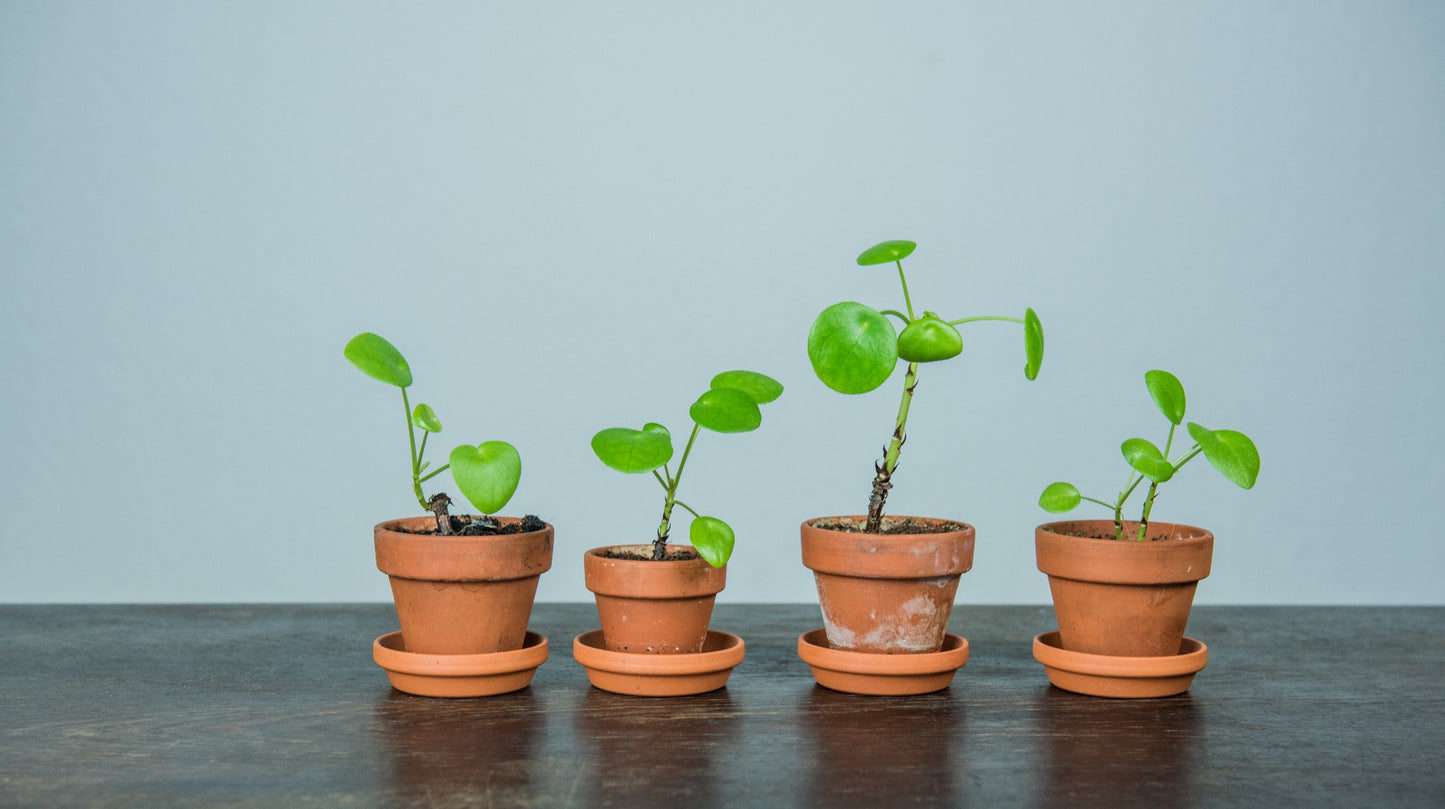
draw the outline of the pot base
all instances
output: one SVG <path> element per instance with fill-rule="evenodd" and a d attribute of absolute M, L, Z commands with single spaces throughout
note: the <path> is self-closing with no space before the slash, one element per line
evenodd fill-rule
<path fill-rule="evenodd" d="M 1207 647 L 1200 641 L 1187 637 L 1183 639 L 1178 654 L 1158 657 L 1132 657 L 1101 655 L 1070 651 L 1062 648 L 1058 630 L 1037 635 L 1033 641 L 1033 657 L 1044 665 L 1050 682 L 1058 688 L 1085 695 L 1116 698 L 1153 698 L 1177 695 L 1188 690 L 1196 673 L 1207 665 Z"/>
<path fill-rule="evenodd" d="M 609 651 L 605 646 L 601 629 L 577 635 L 573 644 L 573 657 L 585 668 L 590 684 L 602 690 L 631 696 L 684 696 L 704 693 L 722 688 L 726 683 L 733 669 L 745 657 L 745 644 L 740 637 L 725 632 L 708 631 L 701 653 L 655 654 Z"/>
<path fill-rule="evenodd" d="M 956 671 L 968 662 L 969 648 L 967 640 L 957 635 L 947 634 L 939 652 L 894 654 L 864 653 L 831 648 L 826 639 L 825 630 L 820 628 L 799 636 L 797 647 L 799 657 L 809 665 L 818 684 L 832 690 L 865 695 L 911 695 L 935 692 L 949 687 Z"/>
<path fill-rule="evenodd" d="M 373 643 L 373 660 L 384 669 L 393 688 L 413 695 L 452 698 L 489 696 L 517 691 L 529 685 L 537 669 L 549 656 L 548 640 L 543 636 L 528 630 L 521 649 L 493 653 L 446 655 L 406 652 L 401 631 L 379 636 Z"/>

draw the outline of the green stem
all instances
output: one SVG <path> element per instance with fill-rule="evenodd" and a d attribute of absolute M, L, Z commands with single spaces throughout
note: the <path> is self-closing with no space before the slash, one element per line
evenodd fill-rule
<path fill-rule="evenodd" d="M 682 507 L 695 517 L 702 517 L 699 513 L 685 503 L 679 500 L 674 500 L 674 505 Z"/>
<path fill-rule="evenodd" d="M 675 476 L 669 476 L 672 484 L 666 487 L 667 492 L 661 521 L 654 544 L 652 558 L 657 561 L 665 557 L 665 548 L 670 530 L 670 522 L 672 509 L 676 502 L 675 493 L 680 482 L 689 455 L 700 429 L 700 425 L 695 424 L 679 463 L 678 471 Z"/>
<path fill-rule="evenodd" d="M 947 322 L 951 325 L 959 325 L 972 322 L 985 321 L 1000 321 L 1024 324 L 1024 320 L 1019 318 L 1007 316 L 973 316 Z"/>
<path fill-rule="evenodd" d="M 905 440 L 906 421 L 917 382 L 918 363 L 913 362 L 908 365 L 903 392 L 892 436 L 881 464 L 875 464 L 876 475 L 870 496 L 868 516 L 865 531 L 869 533 L 878 533 L 881 528 L 882 513 L 891 485 L 891 477 L 897 467 L 901 448 Z"/>
<path fill-rule="evenodd" d="M 1190 460 L 1202 452 L 1202 446 L 1197 444 L 1196 444 L 1189 453 L 1173 465 L 1176 472 Z"/>
<path fill-rule="evenodd" d="M 424 483 L 449 468 L 449 463 L 443 465 L 440 467 L 423 476 L 419 480 L 420 483 Z"/>
<path fill-rule="evenodd" d="M 402 394 L 410 448 L 413 485 L 414 493 L 423 510 L 428 511 L 432 510 L 421 488 L 420 472 L 419 468 L 420 464 L 414 430 L 411 420 L 411 409 L 405 387 L 401 389 Z"/>
<path fill-rule="evenodd" d="M 912 306 L 906 280 L 900 259 L 895 261 L 898 269 L 908 315 L 908 321 L 912 322 L 915 318 L 914 310 Z"/>
<path fill-rule="evenodd" d="M 906 326 L 911 323 L 909 318 L 901 312 L 891 309 L 889 309 L 880 311 L 880 314 L 897 316 Z"/>
<path fill-rule="evenodd" d="M 1143 509 L 1137 537 L 1137 541 L 1145 541 L 1146 537 L 1148 524 L 1158 486 L 1158 482 L 1151 482 Z"/>
<path fill-rule="evenodd" d="M 1104 501 L 1081 495 L 1081 500 L 1092 502 L 1113 510 L 1114 505 Z"/>
<path fill-rule="evenodd" d="M 1131 475 L 1131 482 L 1127 487 L 1125 491 L 1121 492 L 1114 505 L 1115 539 L 1119 540 L 1123 538 L 1123 521 L 1122 512 L 1124 504 L 1143 479 L 1142 474 L 1135 477 Z"/>

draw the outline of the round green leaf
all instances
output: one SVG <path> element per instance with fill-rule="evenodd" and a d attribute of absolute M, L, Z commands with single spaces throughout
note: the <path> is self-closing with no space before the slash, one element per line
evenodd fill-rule
<path fill-rule="evenodd" d="M 759 428 L 761 421 L 761 412 L 756 401 L 749 394 L 735 388 L 721 387 L 704 392 L 691 407 L 689 413 L 695 422 L 705 428 L 722 433 L 735 433 L 746 432 Z"/>
<path fill-rule="evenodd" d="M 1162 414 L 1177 426 L 1182 422 L 1186 407 L 1186 398 L 1182 383 L 1170 372 L 1159 370 L 1146 371 L 1146 384 L 1151 397 Z"/>
<path fill-rule="evenodd" d="M 856 302 L 843 302 L 827 307 L 814 321 L 808 337 L 808 354 L 815 373 L 824 384 L 836 391 L 847 394 L 860 394 L 876 389 L 890 377 L 898 362 L 897 333 L 887 317 L 872 308 Z"/>
<path fill-rule="evenodd" d="M 714 389 L 726 387 L 740 390 L 747 394 L 758 404 L 770 403 L 780 397 L 784 389 L 783 385 L 774 379 L 761 373 L 743 370 L 735 370 L 720 373 L 711 380 L 710 387 Z"/>
<path fill-rule="evenodd" d="M 728 524 L 717 518 L 706 516 L 700 516 L 693 520 L 689 531 L 691 544 L 706 561 L 714 567 L 721 567 L 726 564 L 734 548 L 735 534 Z"/>
<path fill-rule="evenodd" d="M 1040 320 L 1032 308 L 1026 308 L 1024 329 L 1026 356 L 1025 376 L 1029 380 L 1035 380 L 1041 367 L 1044 351 L 1044 334 Z"/>
<path fill-rule="evenodd" d="M 945 360 L 959 355 L 963 348 L 963 341 L 957 329 L 931 312 L 925 312 L 924 316 L 905 327 L 897 339 L 897 353 L 900 358 L 909 362 L 929 362 Z"/>
<path fill-rule="evenodd" d="M 1051 513 L 1060 513 L 1069 511 L 1078 506 L 1082 500 L 1082 496 L 1080 492 L 1073 484 L 1065 482 L 1055 482 L 1046 487 L 1039 499 L 1039 506 Z"/>
<path fill-rule="evenodd" d="M 420 403 L 414 408 L 411 419 L 413 425 L 429 433 L 438 433 L 442 431 L 442 425 L 432 408 L 424 403 Z"/>
<path fill-rule="evenodd" d="M 1140 438 L 1132 438 L 1123 442 L 1121 450 L 1128 464 L 1152 482 L 1159 483 L 1168 481 L 1173 475 L 1173 467 L 1163 456 L 1159 448 L 1147 440 Z"/>
<path fill-rule="evenodd" d="M 356 367 L 369 376 L 382 382 L 402 388 L 410 387 L 413 380 L 409 365 L 399 351 L 383 338 L 373 333 L 367 332 L 356 335 L 348 342 L 344 349 L 344 356 Z"/>
<path fill-rule="evenodd" d="M 916 249 L 916 242 L 905 240 L 891 240 L 879 243 L 869 248 L 858 256 L 857 263 L 864 266 L 895 262 L 907 257 Z"/>
<path fill-rule="evenodd" d="M 1260 457 L 1253 441 L 1240 432 L 1229 430 L 1210 430 L 1190 421 L 1188 425 L 1189 433 L 1200 446 L 1205 456 L 1213 467 L 1232 483 L 1244 489 L 1252 488 L 1257 479 L 1260 467 Z"/>
<path fill-rule="evenodd" d="M 477 446 L 464 445 L 454 448 L 450 455 L 450 467 L 454 480 L 464 496 L 484 515 L 495 514 L 507 504 L 519 484 L 521 473 L 521 460 L 516 448 L 504 441 L 489 441 Z"/>
<path fill-rule="evenodd" d="M 625 473 L 645 473 L 661 467 L 669 461 L 673 453 L 673 447 L 668 430 L 660 424 L 647 423 L 641 431 L 625 428 L 611 428 L 600 431 L 591 439 L 591 446 L 598 458 L 609 467 Z"/>

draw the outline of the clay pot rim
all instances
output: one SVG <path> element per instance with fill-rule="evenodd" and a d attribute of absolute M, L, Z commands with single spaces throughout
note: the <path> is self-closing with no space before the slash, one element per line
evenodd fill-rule
<path fill-rule="evenodd" d="M 539 576 L 551 568 L 555 533 L 552 525 L 546 522 L 540 530 L 515 534 L 475 536 L 416 534 L 394 530 L 400 524 L 424 525 L 433 522 L 433 517 L 423 516 L 385 521 L 374 526 L 374 543 L 377 569 L 390 576 L 421 581 L 472 582 L 508 581 Z M 505 523 L 521 522 L 519 518 L 494 517 Z"/>
<path fill-rule="evenodd" d="M 449 655 L 406 652 L 401 632 L 397 631 L 380 636 L 373 641 L 373 660 L 384 669 L 404 674 L 438 678 L 504 675 L 535 669 L 549 658 L 549 644 L 546 637 L 531 631 L 526 633 L 522 647 L 516 650 L 488 653 Z"/>
<path fill-rule="evenodd" d="M 1184 637 L 1179 654 L 1162 656 L 1117 656 L 1093 654 L 1067 650 L 1062 647 L 1058 630 L 1036 635 L 1033 641 L 1033 657 L 1046 667 L 1088 676 L 1122 680 L 1172 678 L 1197 673 L 1207 665 L 1208 650 L 1206 645 L 1196 639 Z"/>
<path fill-rule="evenodd" d="M 959 635 L 946 633 L 942 650 L 935 652 L 899 653 L 895 654 L 851 651 L 832 648 L 827 644 L 825 628 L 819 628 L 799 635 L 797 643 L 797 654 L 808 665 L 849 674 L 878 675 L 893 678 L 905 676 L 928 676 L 956 670 L 967 663 L 970 651 L 968 641 Z"/>
<path fill-rule="evenodd" d="M 1125 538 L 1116 540 L 1110 537 L 1077 536 L 1055 530 L 1060 526 L 1072 526 L 1089 525 L 1108 526 L 1108 532 L 1112 532 L 1114 523 L 1112 519 L 1077 519 L 1056 521 L 1037 525 L 1035 529 L 1036 537 L 1045 536 L 1068 540 L 1103 542 L 1121 546 L 1126 545 L 1137 548 L 1162 546 L 1173 543 L 1197 543 L 1213 537 L 1212 532 L 1207 529 L 1191 525 L 1161 521 L 1151 521 L 1149 525 L 1157 527 L 1169 526 L 1176 531 L 1186 532 L 1187 536 L 1153 540 L 1139 541 L 1129 538 L 1131 525 L 1137 531 L 1138 521 L 1126 520 Z"/>
<path fill-rule="evenodd" d="M 1052 578 L 1106 584 L 1155 586 L 1173 584 L 1183 585 L 1200 581 L 1209 576 L 1212 570 L 1213 533 L 1205 529 L 1181 524 L 1158 522 L 1153 524 L 1191 533 L 1184 539 L 1152 541 L 1118 540 L 1060 533 L 1053 529 L 1059 526 L 1106 526 L 1112 531 L 1112 519 L 1063 521 L 1038 525 L 1035 530 L 1036 568 Z"/>
<path fill-rule="evenodd" d="M 818 527 L 812 524 L 820 520 L 837 519 L 859 521 L 867 518 L 861 516 L 821 517 L 803 522 L 800 527 L 802 564 L 815 573 L 866 579 L 925 579 L 956 578 L 972 569 L 976 536 L 974 526 L 956 520 L 902 515 L 888 515 L 893 518 L 933 523 L 953 523 L 962 528 L 932 533 L 892 534 L 853 532 Z"/>
<path fill-rule="evenodd" d="M 656 600 L 670 600 L 711 598 L 726 588 L 726 566 L 714 567 L 698 554 L 688 559 L 661 560 L 639 559 L 616 559 L 603 556 L 603 552 L 619 548 L 650 548 L 650 545 L 614 545 L 595 548 L 584 552 L 584 586 L 595 595 L 607 597 Z M 697 554 L 690 546 L 668 544 L 668 550 L 688 549 Z"/>
<path fill-rule="evenodd" d="M 586 669 L 636 677 L 674 677 L 706 674 L 731 670 L 743 660 L 745 655 L 745 643 L 738 635 L 709 629 L 702 652 L 692 653 L 661 654 L 609 651 L 605 647 L 601 628 L 580 634 L 573 639 L 573 658 Z"/>

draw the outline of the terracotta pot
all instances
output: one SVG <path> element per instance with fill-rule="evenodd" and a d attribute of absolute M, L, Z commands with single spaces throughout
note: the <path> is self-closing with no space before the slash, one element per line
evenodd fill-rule
<path fill-rule="evenodd" d="M 592 549 L 583 556 L 586 588 L 594 593 L 606 650 L 649 654 L 679 654 L 700 652 L 708 634 L 708 627 L 716 595 L 725 586 L 725 568 L 713 568 L 689 546 L 667 545 L 668 553 L 685 552 L 691 557 L 684 560 L 615 559 L 602 555 L 608 551 L 629 551 L 650 556 L 651 544 Z"/>
<path fill-rule="evenodd" d="M 551 567 L 554 529 L 550 524 L 535 532 L 490 536 L 448 536 L 406 533 L 398 529 L 424 530 L 435 523 L 431 516 L 388 521 L 374 527 L 377 568 L 389 576 L 405 649 L 409 653 L 470 655 L 522 649 L 539 576 Z M 504 523 L 517 523 L 515 518 L 497 518 Z"/>
<path fill-rule="evenodd" d="M 814 571 L 828 644 L 834 649 L 873 653 L 934 653 L 942 648 L 960 575 L 972 567 L 975 533 L 973 527 L 955 522 L 962 528 L 934 533 L 900 534 L 873 534 L 818 528 L 816 523 L 842 521 L 863 524 L 865 517 L 832 517 L 807 521 L 801 525 L 803 565 Z M 952 521 L 909 517 L 884 517 L 884 523 L 908 520 L 941 526 Z"/>
<path fill-rule="evenodd" d="M 1151 522 L 1148 541 L 1113 540 L 1114 526 L 1110 519 L 1049 523 L 1036 528 L 1037 567 L 1049 577 L 1062 646 L 1065 650 L 1095 655 L 1138 657 L 1179 655 L 1197 583 L 1210 572 L 1214 536 L 1207 530 L 1184 525 Z M 1126 523 L 1125 536 L 1136 535 L 1138 523 Z"/>

